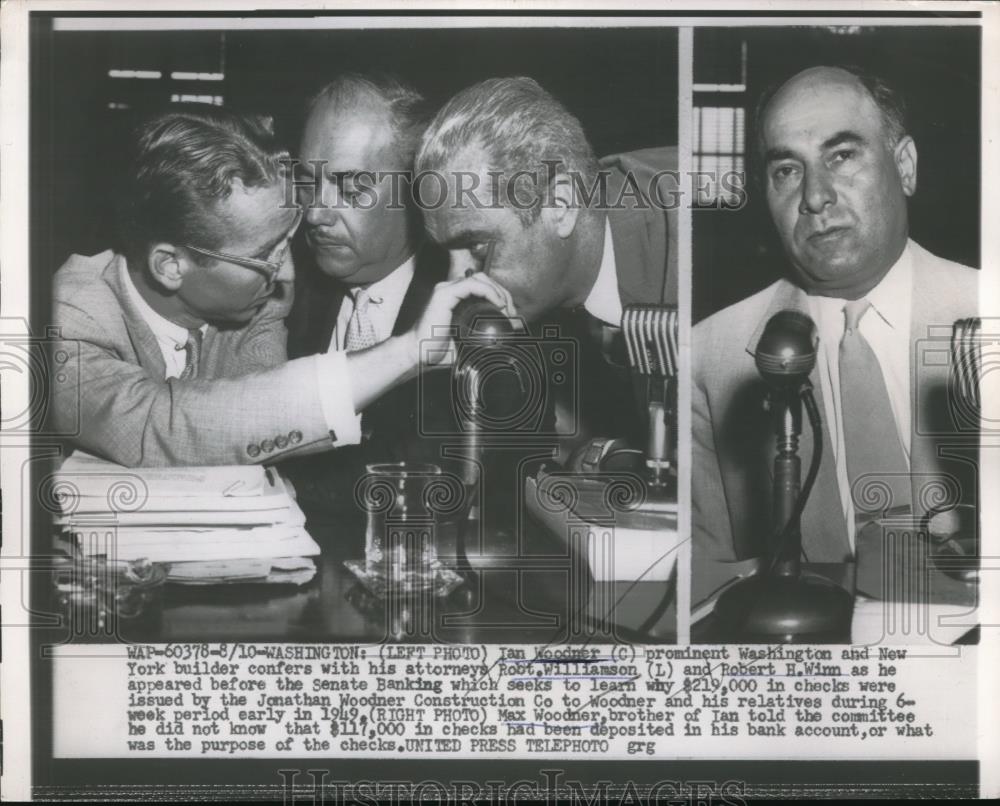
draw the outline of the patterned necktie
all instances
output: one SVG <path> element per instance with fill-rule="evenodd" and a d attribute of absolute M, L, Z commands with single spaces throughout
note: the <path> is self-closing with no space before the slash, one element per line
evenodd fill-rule
<path fill-rule="evenodd" d="M 840 386 L 847 471 L 855 510 L 860 513 L 878 512 L 904 505 L 912 505 L 908 463 L 900 439 L 881 368 L 871 347 L 859 330 L 860 321 L 872 305 L 867 299 L 849 302 L 844 306 L 845 330 L 839 349 Z M 863 482 L 857 483 L 862 476 L 867 477 Z"/>
<path fill-rule="evenodd" d="M 188 331 L 188 338 L 184 346 L 186 356 L 184 369 L 179 377 L 183 380 L 188 379 L 195 379 L 198 374 L 201 352 L 203 335 L 201 329 L 192 329 Z"/>
<path fill-rule="evenodd" d="M 377 343 L 376 333 L 368 311 L 370 300 L 367 290 L 358 289 L 351 292 L 354 305 L 354 308 L 346 329 L 345 349 L 348 353 L 369 348 Z"/>

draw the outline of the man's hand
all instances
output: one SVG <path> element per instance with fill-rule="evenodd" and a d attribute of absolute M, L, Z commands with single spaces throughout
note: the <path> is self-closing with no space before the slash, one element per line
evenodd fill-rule
<path fill-rule="evenodd" d="M 415 365 L 433 365 L 445 361 L 446 357 L 455 354 L 449 333 L 454 309 L 461 300 L 474 296 L 485 298 L 507 316 L 514 317 L 516 313 L 510 293 L 484 273 L 476 273 L 469 277 L 438 283 L 419 322 L 404 338 L 410 339 Z"/>
<path fill-rule="evenodd" d="M 412 376 L 423 366 L 443 362 L 448 354 L 452 354 L 450 332 L 453 310 L 461 300 L 474 296 L 485 298 L 510 317 L 514 314 L 513 302 L 508 292 L 482 273 L 471 277 L 437 284 L 422 317 L 414 329 L 401 336 L 393 337 L 368 349 L 350 353 L 347 358 L 355 412 L 360 412 L 389 389 Z"/>

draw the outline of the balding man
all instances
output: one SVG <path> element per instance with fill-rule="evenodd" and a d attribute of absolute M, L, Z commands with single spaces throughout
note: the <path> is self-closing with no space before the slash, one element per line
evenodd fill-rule
<path fill-rule="evenodd" d="M 289 352 L 292 358 L 330 350 L 355 353 L 411 329 L 424 311 L 437 282 L 447 279 L 448 255 L 423 237 L 422 219 L 409 191 L 414 153 L 429 116 L 426 102 L 417 90 L 394 77 L 381 74 L 344 74 L 322 88 L 310 102 L 296 167 L 299 196 L 304 209 L 303 229 L 310 254 L 301 256 L 295 305 L 289 318 Z M 305 500 L 314 511 L 354 511 L 353 488 L 369 461 L 438 460 L 436 444 L 421 437 L 420 428 L 430 414 L 423 406 L 442 416 L 450 412 L 447 397 L 428 407 L 421 398 L 440 398 L 448 394 L 448 376 L 438 374 L 400 386 L 370 405 L 363 415 L 361 446 L 292 463 L 288 470 Z"/>
<path fill-rule="evenodd" d="M 819 334 L 817 362 L 811 377 L 823 415 L 823 456 L 820 472 L 802 517 L 803 553 L 810 562 L 840 562 L 853 555 L 857 525 L 881 511 L 898 507 L 920 516 L 934 497 L 926 494 L 945 474 L 962 483 L 961 460 L 947 465 L 934 440 L 956 427 L 942 420 L 932 427 L 926 421 L 947 382 L 947 368 L 919 361 L 917 346 L 934 325 L 949 327 L 957 319 L 976 315 L 978 272 L 934 256 L 909 239 L 907 200 L 917 189 L 917 148 L 907 130 L 902 100 L 883 80 L 852 68 L 815 67 L 793 76 L 759 104 L 756 134 L 769 210 L 793 270 L 791 276 L 699 323 L 693 333 L 693 529 L 696 556 L 731 559 L 762 554 L 771 527 L 771 469 L 774 453 L 773 426 L 761 406 L 764 390 L 752 357 L 763 326 L 780 309 L 798 309 L 813 318 Z M 807 466 L 812 448 L 808 436 L 802 442 L 802 463 Z"/>

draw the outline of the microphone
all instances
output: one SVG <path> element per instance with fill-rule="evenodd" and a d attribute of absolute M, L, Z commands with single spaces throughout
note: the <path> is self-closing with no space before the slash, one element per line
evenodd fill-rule
<path fill-rule="evenodd" d="M 816 362 L 818 340 L 815 325 L 809 316 L 796 310 L 782 310 L 772 316 L 764 327 L 753 356 L 758 372 L 768 387 L 765 408 L 771 413 L 775 436 L 775 452 L 773 472 L 773 522 L 763 570 L 725 590 L 715 606 L 722 642 L 776 643 L 821 642 L 843 643 L 849 640 L 853 600 L 848 592 L 823 577 L 802 573 L 800 563 L 802 540 L 799 520 L 818 473 L 822 452 L 822 427 L 809 376 Z M 804 402 L 813 432 L 813 457 L 805 483 L 800 489 L 801 466 L 798 451 Z"/>
<path fill-rule="evenodd" d="M 452 398 L 463 434 L 464 482 L 469 485 L 476 484 L 483 459 L 483 434 L 502 425 L 504 409 L 521 390 L 520 377 L 507 349 L 508 340 L 516 335 L 512 321 L 489 301 L 478 297 L 470 297 L 459 302 L 453 312 L 452 323 L 456 331 L 456 358 L 452 371 Z M 513 374 L 518 381 L 516 392 L 510 379 Z M 488 382 L 491 387 L 488 401 L 486 389 Z"/>
<path fill-rule="evenodd" d="M 782 310 L 772 316 L 767 323 L 758 342 L 755 353 L 755 363 L 760 375 L 772 388 L 781 390 L 798 388 L 806 381 L 816 362 L 817 334 L 816 328 L 810 317 L 798 311 Z"/>
<path fill-rule="evenodd" d="M 656 488 L 667 486 L 670 467 L 672 424 L 669 420 L 676 410 L 674 384 L 678 368 L 678 312 L 675 306 L 641 303 L 624 306 L 621 324 L 627 350 L 629 364 L 633 373 L 644 379 L 648 424 L 645 461 L 649 474 L 649 484 Z"/>
<path fill-rule="evenodd" d="M 950 347 L 950 363 L 954 385 L 953 404 L 969 423 L 977 430 L 981 401 L 980 379 L 983 371 L 982 340 L 981 334 L 982 326 L 980 317 L 957 319 L 953 324 Z"/>

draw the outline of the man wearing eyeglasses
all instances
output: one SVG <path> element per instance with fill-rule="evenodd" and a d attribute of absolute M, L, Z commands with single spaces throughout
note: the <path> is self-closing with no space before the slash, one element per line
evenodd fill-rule
<path fill-rule="evenodd" d="M 302 216 L 298 207 L 287 203 L 283 169 L 289 154 L 277 147 L 268 122 L 209 106 L 176 107 L 139 125 L 118 202 L 119 246 L 93 257 L 72 256 L 54 277 L 54 321 L 62 336 L 55 346 L 67 356 L 66 382 L 53 385 L 53 420 L 60 434 L 75 431 L 74 445 L 128 466 L 251 464 L 358 442 L 360 412 L 378 396 L 418 370 L 422 353 L 432 361 L 442 351 L 421 349 L 450 321 L 452 308 L 461 299 L 475 294 L 510 309 L 510 297 L 497 286 L 481 279 L 439 285 L 413 330 L 352 354 L 330 351 L 287 362 L 285 318 L 291 304 L 294 272 L 288 246 Z"/>

